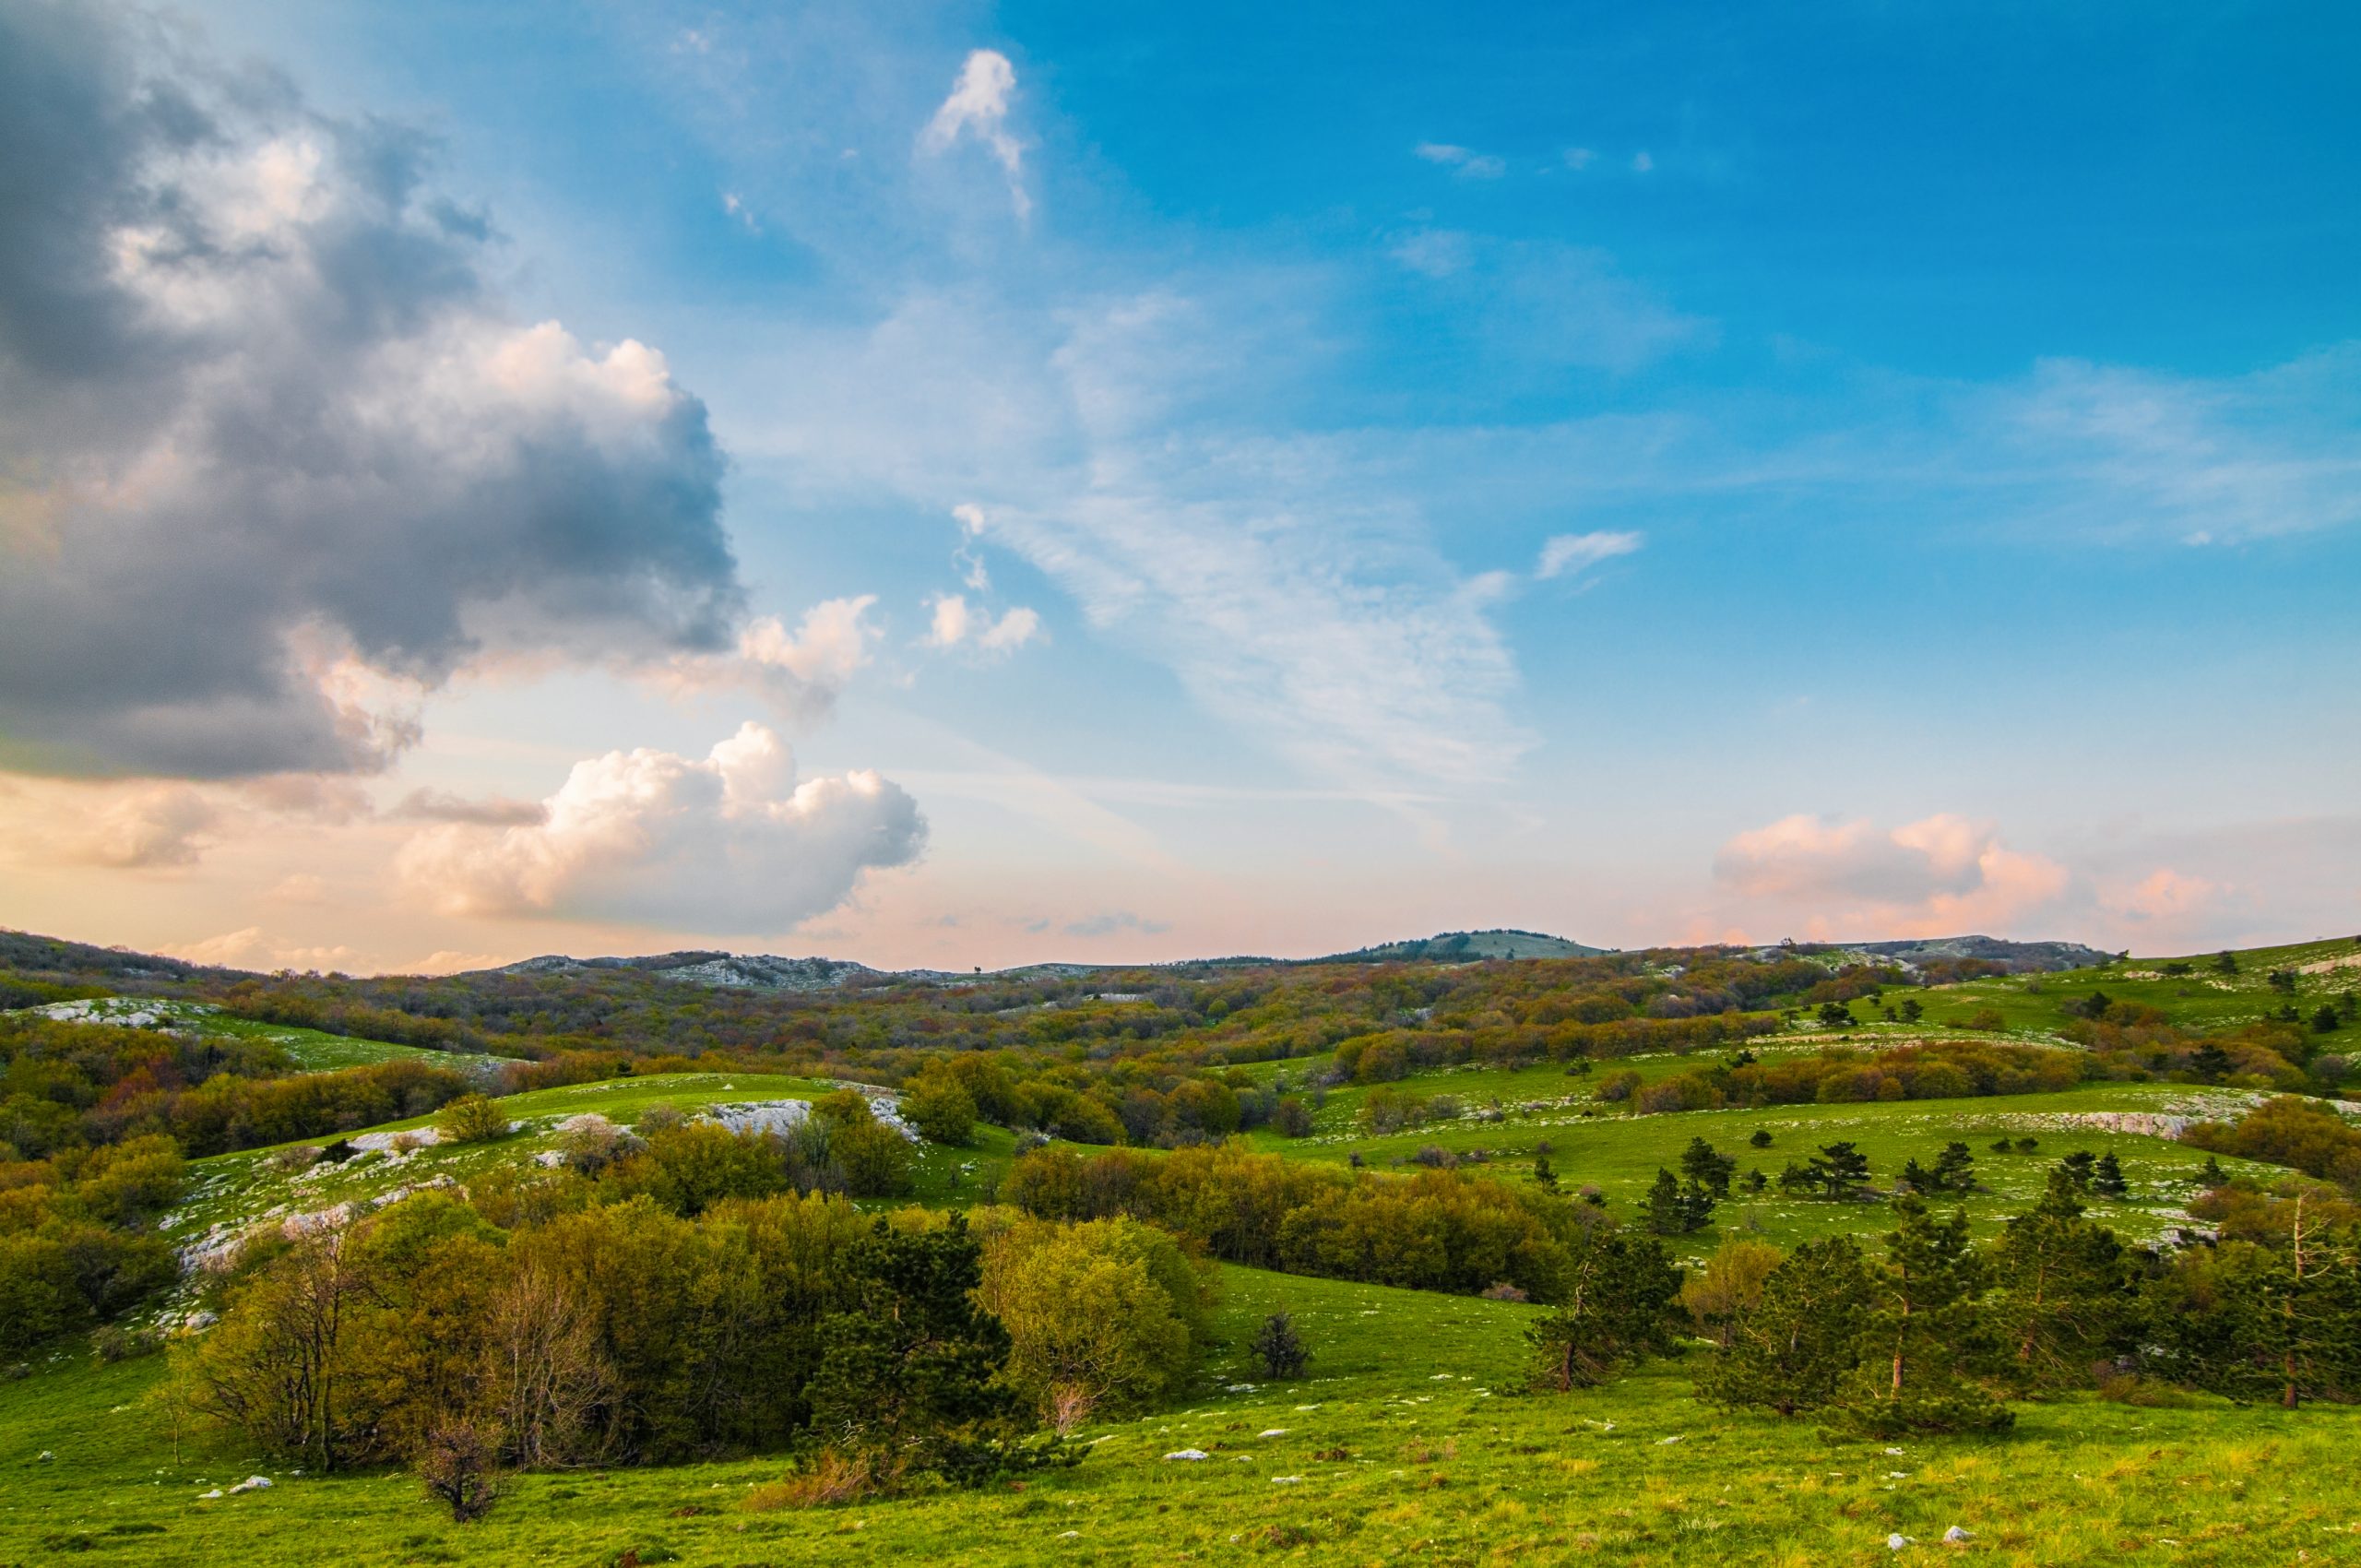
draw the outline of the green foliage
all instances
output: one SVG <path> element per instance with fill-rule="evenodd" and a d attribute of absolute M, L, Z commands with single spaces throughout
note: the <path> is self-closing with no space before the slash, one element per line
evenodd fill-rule
<path fill-rule="evenodd" d="M 835 1451 L 878 1455 L 900 1471 L 932 1472 L 958 1481 L 979 1481 L 1010 1463 L 1018 1429 L 1015 1398 L 1001 1377 L 1011 1350 L 1009 1333 L 973 1300 L 980 1277 L 980 1249 L 961 1216 L 937 1229 L 919 1232 L 895 1229 L 881 1218 L 839 1258 L 849 1299 L 817 1325 L 821 1358 L 809 1392 L 816 1439 Z"/>
<path fill-rule="evenodd" d="M 1680 1289 L 1680 1275 L 1660 1241 L 1597 1223 L 1584 1230 L 1573 1249 L 1549 1316 L 1532 1325 L 1526 1333 L 1537 1354 L 1539 1382 L 1560 1391 L 1596 1384 L 1644 1356 L 1668 1353 L 1676 1346 L 1673 1306 Z"/>
<path fill-rule="evenodd" d="M 1884 1240 L 1885 1260 L 1871 1269 L 1869 1295 L 1857 1343 L 1857 1365 L 1841 1382 L 1830 1408 L 1839 1426 L 1869 1436 L 1891 1437 L 1912 1431 L 1985 1431 L 2006 1430 L 2014 1414 L 1960 1371 L 1975 1360 L 1988 1339 L 1988 1324 L 1978 1299 L 1987 1281 L 1987 1263 L 1972 1247 L 1964 1213 L 1939 1221 L 1917 1197 L 1905 1195 L 1893 1202 L 1898 1223 Z"/>
<path fill-rule="evenodd" d="M 506 1111 L 493 1100 L 480 1094 L 467 1094 L 450 1101 L 436 1114 L 434 1125 L 443 1137 L 457 1144 L 482 1143 L 508 1135 L 511 1128 Z"/>
<path fill-rule="evenodd" d="M 1301 1377 L 1311 1356 L 1297 1330 L 1292 1314 L 1283 1309 L 1265 1317 L 1256 1331 L 1249 1348 L 1266 1378 L 1277 1381 L 1290 1381 Z"/>
<path fill-rule="evenodd" d="M 1124 1218 L 1071 1225 L 1013 1218 L 986 1225 L 978 1301 L 1007 1329 L 1011 1347 L 1004 1380 L 1045 1422 L 1065 1431 L 1083 1420 L 1151 1409 L 1177 1394 L 1195 1363 L 1205 1337 L 1205 1284 L 1168 1232 Z"/>
<path fill-rule="evenodd" d="M 1871 1289 L 1870 1267 L 1857 1241 L 1847 1236 L 1806 1243 L 1791 1253 L 1765 1277 L 1758 1303 L 1735 1313 L 1726 1346 L 1707 1365 L 1698 1381 L 1699 1396 L 1722 1407 L 1764 1408 L 1784 1416 L 1823 1408 L 1835 1397 L 1840 1383 L 1857 1364 Z"/>

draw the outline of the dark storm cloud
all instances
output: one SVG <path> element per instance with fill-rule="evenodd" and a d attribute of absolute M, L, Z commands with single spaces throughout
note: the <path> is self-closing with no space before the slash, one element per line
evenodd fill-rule
<path fill-rule="evenodd" d="M 159 24 L 74 4 L 0 6 L 0 767 L 212 777 L 379 767 L 417 735 L 400 700 L 471 661 L 509 652 L 624 661 L 729 647 L 743 608 L 719 510 L 723 461 L 699 401 L 673 385 L 659 355 L 636 344 L 585 346 L 552 322 L 529 327 L 504 314 L 481 275 L 492 224 L 428 187 L 433 148 L 404 127 L 317 115 L 275 74 L 219 67 Z"/>

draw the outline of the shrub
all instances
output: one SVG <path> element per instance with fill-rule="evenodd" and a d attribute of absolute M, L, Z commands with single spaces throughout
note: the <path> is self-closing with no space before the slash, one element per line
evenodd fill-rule
<path fill-rule="evenodd" d="M 471 1522 L 487 1513 L 498 1495 L 498 1444 L 492 1434 L 476 1425 L 461 1423 L 440 1426 L 428 1434 L 418 1472 L 428 1496 L 447 1505 L 455 1522 Z"/>
<path fill-rule="evenodd" d="M 454 1143 L 466 1144 L 487 1142 L 508 1135 L 511 1126 L 507 1114 L 498 1103 L 480 1094 L 468 1094 L 447 1103 L 437 1114 L 434 1124 L 443 1138 Z"/>

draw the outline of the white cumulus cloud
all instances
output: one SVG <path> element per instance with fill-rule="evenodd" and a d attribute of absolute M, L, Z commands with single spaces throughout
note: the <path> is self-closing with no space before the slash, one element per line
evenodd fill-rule
<path fill-rule="evenodd" d="M 699 759 L 647 748 L 611 753 L 575 764 L 564 784 L 543 802 L 545 821 L 504 826 L 454 822 L 421 833 L 402 849 L 396 863 L 403 883 L 449 915 L 605 919 L 713 932 L 780 932 L 841 904 L 869 869 L 908 864 L 923 848 L 926 826 L 915 802 L 900 787 L 867 770 L 798 781 L 794 756 L 771 730 L 750 721 Z"/>
<path fill-rule="evenodd" d="M 946 650 L 967 645 L 989 653 L 1008 653 L 1032 640 L 1040 632 L 1040 616 L 1030 608 L 1013 608 L 994 621 L 988 612 L 972 608 L 963 595 L 941 595 L 933 600 L 929 631 L 922 640 L 926 646 Z"/>

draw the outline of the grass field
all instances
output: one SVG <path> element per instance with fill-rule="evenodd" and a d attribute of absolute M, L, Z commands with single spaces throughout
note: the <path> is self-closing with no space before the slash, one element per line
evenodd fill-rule
<path fill-rule="evenodd" d="M 146 1396 L 163 1370 L 156 1358 L 108 1367 L 61 1358 L 0 1390 L 0 1562 L 187 1564 L 617 1563 L 793 1564 L 867 1561 L 993 1564 L 1295 1562 L 1526 1564 L 1561 1562 L 1835 1564 L 1967 1558 L 2027 1566 L 2108 1562 L 2127 1555 L 2185 1565 L 2361 1561 L 2361 1500 L 2348 1480 L 2361 1412 L 2313 1408 L 2291 1416 L 2193 1398 L 2183 1408 L 2132 1408 L 2086 1398 L 2021 1408 L 2019 1430 L 2001 1441 L 1915 1440 L 1898 1445 L 1824 1438 L 1808 1423 L 1722 1415 L 1692 1401 L 1682 1364 L 1663 1362 L 1619 1384 L 1575 1395 L 1523 1394 L 1523 1328 L 1536 1308 L 1225 1269 L 1217 1350 L 1186 1408 L 1083 1431 L 1090 1453 L 1078 1467 L 979 1492 L 945 1492 L 806 1513 L 747 1514 L 737 1499 L 783 1470 L 778 1460 L 523 1476 L 484 1522 L 455 1526 L 399 1472 L 303 1477 L 214 1440 L 175 1442 Z M 1294 1311 L 1316 1358 L 1300 1384 L 1256 1386 L 1237 1349 L 1263 1313 L 1282 1303 Z M 270 1490 L 208 1501 L 201 1494 L 255 1473 L 272 1478 Z M 1964 1546 L 1939 1544 L 1952 1525 L 1974 1533 Z M 1162 1458 L 1186 1447 L 1211 1455 L 1200 1463 Z"/>
<path fill-rule="evenodd" d="M 1541 1308 L 1223 1267 L 1214 1344 L 1183 1406 L 1083 1430 L 1083 1464 L 979 1492 L 939 1491 L 813 1512 L 749 1513 L 740 1499 L 784 1472 L 784 1458 L 521 1475 L 486 1521 L 457 1526 L 402 1472 L 305 1477 L 219 1435 L 179 1431 L 156 1399 L 163 1356 L 102 1366 L 70 1344 L 0 1387 L 0 1564 L 552 1563 L 819 1564 L 856 1560 L 994 1564 L 1228 1562 L 1841 1564 L 1974 1558 L 2009 1564 L 2361 1562 L 2361 1493 L 2349 1481 L 2361 1410 L 2244 1408 L 2198 1396 L 2140 1408 L 2085 1396 L 2021 1408 L 2008 1437 L 1875 1443 L 1831 1438 L 1808 1422 L 1716 1412 L 1694 1402 L 1681 1360 L 1574 1396 L 1527 1392 L 1525 1330 Z M 1629 1065 L 1650 1080 L 1712 1059 L 1705 1053 L 1598 1063 L 1586 1077 L 1555 1067 L 1446 1069 L 1396 1086 L 1459 1099 L 1467 1115 L 1379 1137 L 1358 1123 L 1367 1087 L 1330 1090 L 1307 1139 L 1256 1133 L 1251 1144 L 1294 1158 L 1396 1170 L 1430 1146 L 1522 1183 L 1545 1139 L 1564 1192 L 1594 1185 L 1625 1218 L 1694 1135 L 1768 1174 L 1841 1137 L 1867 1153 L 1879 1188 L 1955 1137 L 1970 1145 L 1984 1190 L 1964 1203 L 1980 1233 L 2031 1204 L 2055 1159 L 2076 1148 L 2117 1153 L 2133 1190 L 2092 1212 L 2130 1240 L 2158 1240 L 2180 1221 L 2204 1156 L 2116 1118 L 2237 1114 L 2258 1096 L 2190 1085 L 2093 1083 L 2059 1094 L 1634 1115 L 1594 1098 L 1599 1075 Z M 631 1124 L 653 1108 L 815 1097 L 843 1086 L 827 1080 L 738 1073 L 654 1075 L 510 1096 L 511 1136 L 290 1173 L 259 1149 L 196 1162 L 196 1187 L 172 1230 L 177 1241 L 534 1158 L 565 1118 L 589 1111 Z M 1928 1016 L 1915 1028 L 1872 1021 L 1877 1004 L 1857 1003 L 1854 1046 L 1944 1037 L 1978 1008 L 2001 1011 L 2008 1039 L 2059 1045 L 2066 1004 L 2097 989 L 2206 1024 L 2260 1018 L 2284 1001 L 2264 974 L 2353 953 L 2339 941 L 2242 955 L 2240 974 L 2147 979 L 2157 960 L 1918 992 Z M 1889 1207 L 1784 1196 L 1775 1188 L 1721 1205 L 1711 1228 L 1674 1242 L 1691 1260 L 1734 1233 L 1778 1242 L 1890 1226 Z M 1013 1134 L 982 1125 L 969 1149 L 921 1146 L 917 1201 L 961 1207 L 989 1198 L 1014 1155 Z M 194 1027 L 263 1034 L 312 1067 L 427 1053 L 208 1015 Z M 1244 1349 L 1256 1324 L 1284 1305 L 1315 1354 L 1304 1381 L 1264 1387 Z M 2296 1001 L 2307 1008 L 2361 977 L 2351 965 L 2304 975 Z M 1818 1050 L 1837 1037 L 1802 1026 L 1751 1046 L 1758 1054 Z M 1325 1058 L 1254 1065 L 1300 1084 Z M 256 1473 L 274 1485 L 238 1496 L 204 1496 Z M 2032 1154 L 1992 1152 L 2002 1136 L 2038 1140 Z"/>
<path fill-rule="evenodd" d="M 279 1047 L 298 1069 L 312 1072 L 329 1071 L 394 1060 L 412 1059 L 441 1066 L 481 1072 L 497 1069 L 505 1058 L 464 1054 L 331 1034 L 308 1028 L 266 1023 L 233 1016 L 204 1004 L 146 998 L 115 997 L 83 1003 L 63 1004 L 25 1010 L 80 1021 L 100 1022 L 138 1020 L 146 1027 L 165 1027 L 179 1034 L 259 1040 Z"/>

